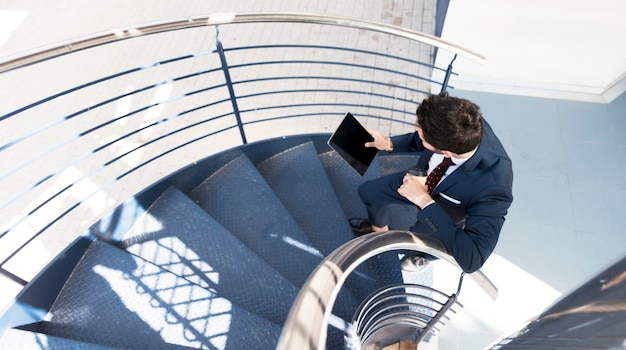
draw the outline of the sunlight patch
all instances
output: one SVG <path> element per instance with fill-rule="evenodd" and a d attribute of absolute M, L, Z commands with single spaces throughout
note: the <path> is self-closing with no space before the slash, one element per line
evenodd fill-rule
<path fill-rule="evenodd" d="M 323 257 L 323 255 L 320 251 L 313 247 L 309 245 L 307 245 L 292 238 L 287 236 L 283 236 L 279 238 L 283 241 L 283 242 L 302 250 L 316 256 Z M 273 238 L 278 238 L 280 237 L 276 234 L 270 234 L 269 236 Z"/>
<path fill-rule="evenodd" d="M 139 265 L 131 275 L 102 265 L 93 266 L 93 271 L 105 279 L 127 309 L 133 312 L 146 324 L 160 334 L 164 342 L 199 348 L 225 348 L 231 321 L 232 304 L 228 300 L 217 297 L 208 291 L 170 273 L 165 272 L 157 266 L 146 263 L 142 264 L 137 260 Z"/>

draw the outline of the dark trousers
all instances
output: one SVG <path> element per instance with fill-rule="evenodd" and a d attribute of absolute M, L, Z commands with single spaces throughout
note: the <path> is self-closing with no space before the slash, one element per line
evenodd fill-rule
<path fill-rule="evenodd" d="M 379 227 L 383 227 L 390 224 L 389 204 L 400 204 L 415 205 L 397 192 L 397 189 L 402 185 L 405 172 L 399 172 L 368 181 L 359 186 L 358 191 L 361 200 L 365 205 L 368 215 L 368 219 L 372 225 Z M 402 251 L 395 252 L 407 255 L 420 255 L 430 260 L 436 260 L 436 257 L 422 252 L 418 253 L 414 251 Z M 392 230 L 395 228 L 391 227 L 388 229 Z"/>
<path fill-rule="evenodd" d="M 399 172 L 368 181 L 362 184 L 358 189 L 358 193 L 367 210 L 368 215 L 368 219 L 372 225 L 379 227 L 389 225 L 390 221 L 389 209 L 388 208 L 389 204 L 395 203 L 413 205 L 415 205 L 398 193 L 397 189 L 402 185 L 405 172 Z"/>

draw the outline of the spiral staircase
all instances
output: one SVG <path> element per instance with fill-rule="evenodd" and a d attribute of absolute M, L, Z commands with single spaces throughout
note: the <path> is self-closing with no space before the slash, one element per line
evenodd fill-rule
<path fill-rule="evenodd" d="M 59 294 L 49 310 L 50 319 L 10 330 L 3 339 L 4 349 L 16 344 L 24 346 L 25 339 L 57 345 L 63 348 L 83 348 L 88 344 L 96 348 L 220 348 L 235 349 L 275 347 L 283 324 L 299 289 L 324 256 L 354 237 L 347 223 L 347 217 L 365 214 L 353 192 L 363 179 L 324 145 L 326 135 L 283 139 L 252 144 L 211 157 L 165 180 L 135 199 L 146 208 L 140 212 L 134 207 L 136 222 L 118 222 L 120 211 L 131 210 L 123 206 L 108 221 L 115 229 L 127 231 L 119 242 L 105 238 L 97 225 L 92 229 L 93 239 L 81 237 L 68 252 L 60 268 L 70 273 L 65 284 L 58 280 Z M 340 295 L 334 313 L 349 320 L 362 299 L 381 286 L 402 282 L 397 259 L 391 259 L 382 254 L 351 278 Z M 382 156 L 365 178 L 379 176 L 381 172 L 408 168 L 415 158 L 403 156 Z M 329 338 L 331 348 L 341 348 L 342 337 Z M 47 271 L 58 277 L 62 275 L 54 266 Z"/>
<path fill-rule="evenodd" d="M 389 132 L 412 128 L 415 104 L 434 86 L 445 91 L 452 66 L 442 69 L 414 59 L 346 45 L 350 38 L 330 36 L 335 42 L 283 43 L 281 38 L 269 38 L 267 43 L 242 43 L 238 33 L 250 34 L 250 24 L 308 26 L 332 27 L 335 33 L 361 37 L 365 30 L 385 35 L 408 51 L 421 45 L 432 54 L 432 44 L 478 61 L 482 57 L 422 33 L 366 21 L 309 14 L 251 13 L 223 14 L 161 22 L 78 39 L 0 63 L 1 80 L 24 83 L 40 70 L 58 85 L 28 85 L 28 93 L 14 93 L 16 98 L 4 106 L 0 121 L 5 130 L 21 130 L 0 146 L 0 155 L 12 165 L 0 175 L 5 183 L 16 183 L 0 205 L 7 220 L 3 222 L 0 273 L 25 287 L 0 319 L 0 348 L 48 349 L 153 348 L 259 349 L 272 348 L 378 348 L 405 340 L 429 342 L 456 303 L 457 289 L 446 293 L 431 288 L 432 273 L 426 272 L 410 284 L 403 280 L 396 249 L 423 250 L 456 264 L 435 242 L 422 241 L 408 233 L 375 249 L 376 236 L 355 240 L 346 219 L 366 215 L 355 190 L 364 181 L 414 166 L 417 155 L 379 154 L 365 176 L 358 175 L 326 144 L 329 128 L 317 133 L 307 120 L 330 118 L 337 122 L 349 110 L 363 122 L 393 125 Z M 41 240 L 59 240 L 75 237 L 32 278 L 18 269 L 38 260 L 31 247 Z M 408 230 L 414 208 L 397 207 L 393 228 Z M 319 319 L 313 311 L 304 313 L 312 322 L 298 327 L 296 305 L 323 311 Z M 310 281 L 323 266 L 333 266 L 332 279 L 316 285 Z M 314 303 L 302 301 L 307 291 L 333 286 L 331 293 L 320 292 Z M 86 55 L 71 76 L 54 67 L 58 63 L 63 67 Z M 106 68 L 130 48 L 136 53 L 119 67 Z M 104 192 L 111 209 L 100 214 L 85 209 L 99 206 Z M 359 254 L 342 254 L 342 247 L 363 243 Z M 197 43 L 214 40 L 213 49 L 197 51 Z M 84 235 L 74 221 L 86 222 L 95 217 Z M 178 45 L 164 52 L 160 45 L 173 38 Z M 108 73 L 92 74 L 99 58 Z M 163 57 L 146 65 L 143 57 Z M 166 91 L 170 97 L 148 101 Z M 304 332 L 304 343 L 291 338 Z M 130 99 L 126 112 L 118 111 Z M 350 257 L 333 261 L 337 255 Z"/>
<path fill-rule="evenodd" d="M 0 344 L 5 348 L 32 343 L 58 344 L 61 348 L 176 348 L 275 348 L 290 308 L 306 279 L 325 256 L 354 237 L 347 223 L 347 218 L 364 214 L 355 192 L 359 183 L 387 172 L 405 169 L 415 162 L 414 156 L 381 155 L 363 179 L 325 145 L 326 135 L 311 135 L 263 142 L 242 147 L 211 157 L 170 177 L 118 209 L 107 221 L 117 231 L 126 231 L 119 243 L 103 235 L 99 223 L 91 230 L 93 237 L 82 237 L 64 255 L 64 261 L 56 264 L 68 274 L 67 281 L 56 280 L 58 295 L 49 310 L 47 320 L 10 329 Z M 337 300 L 332 313 L 350 321 L 361 301 L 381 287 L 402 282 L 397 254 L 387 253 L 376 256 L 348 279 Z M 343 335 L 330 329 L 328 348 L 343 348 Z M 134 222 L 119 222 L 121 211 L 130 211 L 135 212 Z M 46 272 L 58 278 L 64 274 L 53 266 Z M 399 215 L 397 224 L 406 226 L 406 222 Z M 50 294 L 55 287 L 47 285 L 46 290 Z"/>
<path fill-rule="evenodd" d="M 428 93 L 446 90 L 456 56 L 481 62 L 480 55 L 419 32 L 357 19 L 294 13 L 216 14 L 161 22 L 81 38 L 0 63 L 0 80 L 14 82 L 15 98 L 4 102 L 0 116 L 0 130 L 17 130 L 0 144 L 0 162 L 10 165 L 0 174 L 0 181 L 16 184 L 1 196 L 0 273 L 24 288 L 0 319 L 0 349 L 389 349 L 402 346 L 436 349 L 436 334 L 461 306 L 457 300 L 465 274 L 438 243 L 408 232 L 416 208 L 395 206 L 392 226 L 399 231 L 354 237 L 346 220 L 366 215 L 355 191 L 361 182 L 414 166 L 418 155 L 379 153 L 364 177 L 357 174 L 326 143 L 331 131 L 319 125 L 337 125 L 345 112 L 350 111 L 367 126 L 395 134 L 413 130 L 415 105 Z M 459 271 L 449 276 L 459 287 L 444 291 L 433 286 L 433 270 L 410 276 L 400 273 L 398 250 L 415 250 L 433 254 Z M 576 325 L 588 320 L 565 316 L 572 304 L 584 299 L 575 293 L 514 336 L 502 340 L 494 350 L 549 342 L 554 312 Z M 333 28 L 327 42 L 284 43 L 277 33 L 289 35 L 286 25 Z M 425 44 L 428 55 L 443 49 L 455 54 L 448 67 L 440 68 L 410 57 Z M 41 240 L 61 241 L 72 238 L 48 261 L 32 248 Z M 244 41 L 258 24 L 280 29 L 266 42 Z M 498 291 L 481 272 L 467 275 L 493 299 Z M 359 46 L 364 33 L 375 33 L 385 49 Z M 623 262 L 602 275 L 604 281 L 617 281 Z M 45 265 L 33 274 L 19 271 L 43 260 Z M 608 320 L 621 327 L 619 304 Z M 114 65 L 118 57 L 132 50 L 124 60 L 141 62 Z M 105 66 L 106 73 L 93 73 L 93 66 Z M 73 76 L 57 68 L 73 66 Z M 170 96 L 150 100 L 164 91 Z M 43 75 L 50 84 L 37 84 Z M 164 51 L 163 43 L 176 43 Z M 586 291 L 597 287 L 591 281 Z"/>

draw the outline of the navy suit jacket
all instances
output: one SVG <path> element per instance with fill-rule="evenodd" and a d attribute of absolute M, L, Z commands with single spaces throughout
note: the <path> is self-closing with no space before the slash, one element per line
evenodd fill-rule
<path fill-rule="evenodd" d="M 495 247 L 508 210 L 513 200 L 512 191 L 513 172 L 511 160 L 489 124 L 483 119 L 484 130 L 482 140 L 475 154 L 440 183 L 433 192 L 432 196 L 435 202 L 418 211 L 417 219 L 410 231 L 433 236 L 442 242 L 464 271 L 471 272 L 478 270 L 493 251 Z M 393 137 L 394 152 L 423 152 L 417 165 L 426 169 L 432 152 L 425 149 L 417 132 Z"/>

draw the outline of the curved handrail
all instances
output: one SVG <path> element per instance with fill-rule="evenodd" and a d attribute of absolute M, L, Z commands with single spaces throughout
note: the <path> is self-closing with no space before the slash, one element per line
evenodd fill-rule
<path fill-rule="evenodd" d="M 300 291 L 287 318 L 280 337 L 277 348 L 282 350 L 293 349 L 317 349 L 322 348 L 326 341 L 327 325 L 334 302 L 347 276 L 358 266 L 370 258 L 384 252 L 396 250 L 411 250 L 424 252 L 446 261 L 456 267 L 461 269 L 453 257 L 445 252 L 443 245 L 434 239 L 417 235 L 406 231 L 390 231 L 383 233 L 372 233 L 358 237 L 346 243 L 327 256 L 312 273 Z M 480 271 L 468 274 L 483 290 L 488 296 L 495 300 L 498 292 L 494 284 Z"/>
<path fill-rule="evenodd" d="M 431 35 L 397 26 L 348 17 L 301 13 L 279 12 L 260 12 L 258 13 L 219 13 L 206 16 L 198 16 L 161 21 L 122 29 L 106 31 L 65 41 L 24 53 L 10 56 L 0 62 L 0 73 L 8 71 L 92 47 L 141 36 L 170 31 L 206 26 L 214 26 L 226 24 L 272 22 L 294 22 L 331 25 L 376 31 L 382 33 L 394 35 L 428 44 L 480 63 L 485 62 L 485 57 L 477 53 Z"/>

